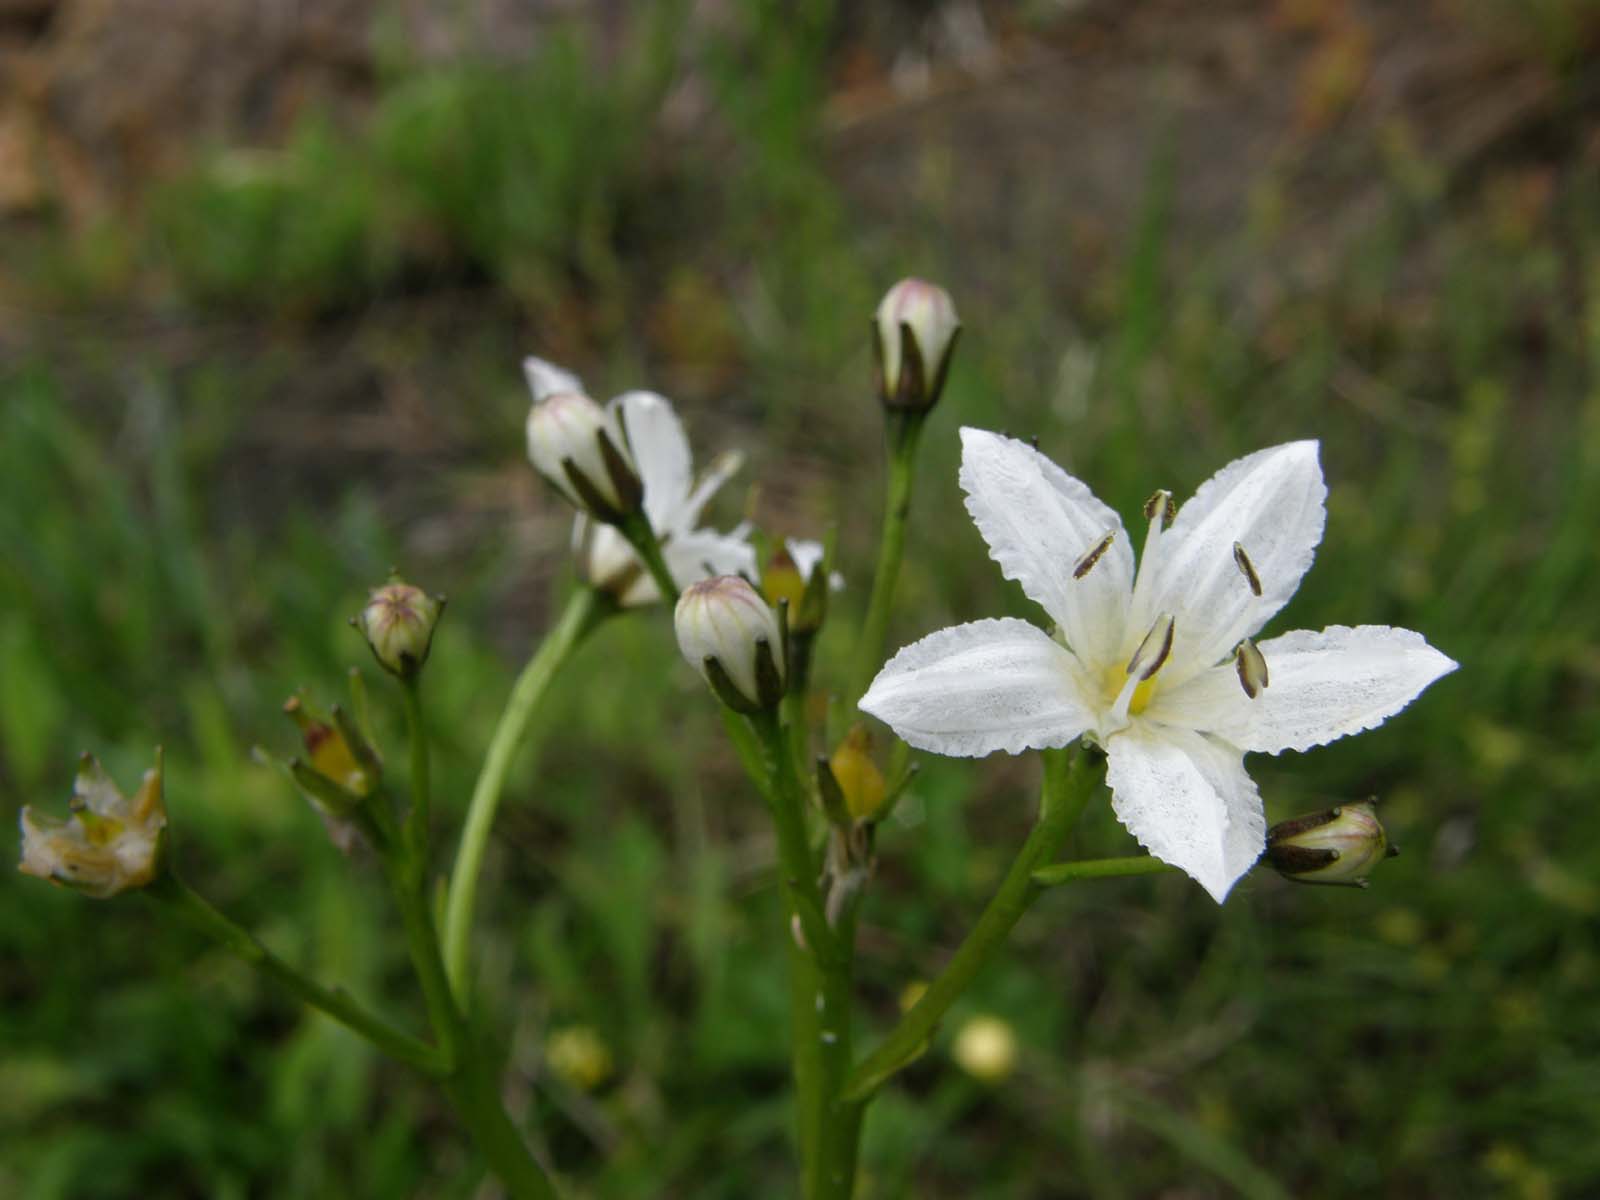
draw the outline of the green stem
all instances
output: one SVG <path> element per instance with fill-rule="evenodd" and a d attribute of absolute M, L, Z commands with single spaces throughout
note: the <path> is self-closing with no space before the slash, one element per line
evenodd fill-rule
<path fill-rule="evenodd" d="M 755 713 L 750 720 L 762 743 L 770 782 L 769 794 L 778 838 L 783 890 L 788 912 L 799 921 L 805 940 L 804 950 L 791 953 L 794 1059 L 805 1194 L 808 1200 L 848 1200 L 853 1191 L 860 1105 L 842 1100 L 841 1090 L 853 1057 L 851 1029 L 853 946 L 828 925 L 803 811 L 807 796 L 795 771 L 791 747 L 775 711 Z"/>
<path fill-rule="evenodd" d="M 431 810 L 431 771 L 429 742 L 424 725 L 420 694 L 419 676 L 414 673 L 401 680 L 411 757 L 412 805 L 404 826 L 406 851 L 426 870 Z"/>
<path fill-rule="evenodd" d="M 679 588 L 671 573 L 662 554 L 660 541 L 644 512 L 631 513 L 621 524 L 616 526 L 633 548 L 650 573 L 668 606 L 675 604 L 679 594 Z"/>
<path fill-rule="evenodd" d="M 456 997 L 466 1000 L 469 945 L 477 888 L 484 856 L 507 775 L 532 716 L 558 672 L 584 638 L 610 610 L 605 595 L 585 586 L 572 595 L 563 613 L 517 679 L 495 729 L 472 794 L 450 881 L 445 921 L 444 952 L 449 978 Z"/>
<path fill-rule="evenodd" d="M 1007 939 L 1014 926 L 1041 890 L 1032 873 L 1056 855 L 1093 791 L 1098 776 L 1090 767 L 1086 751 L 1044 751 L 1044 772 L 1039 818 L 991 901 L 945 968 L 882 1043 L 853 1069 L 842 1092 L 847 1100 L 862 1101 L 921 1052 L 940 1019 Z"/>
<path fill-rule="evenodd" d="M 457 1111 L 468 1126 L 480 1151 L 505 1188 L 506 1194 L 517 1200 L 558 1200 L 558 1193 L 549 1176 L 530 1155 L 524 1140 L 506 1113 L 494 1073 L 488 1069 L 486 1058 L 480 1051 L 467 1055 L 462 1067 L 445 1086 Z"/>
<path fill-rule="evenodd" d="M 441 1050 L 398 1030 L 364 1008 L 341 989 L 329 989 L 311 980 L 276 956 L 252 935 L 169 872 L 158 876 L 144 894 L 307 1003 L 363 1036 L 388 1055 L 433 1077 L 442 1077 L 448 1069 Z"/>
<path fill-rule="evenodd" d="M 917 449 L 927 413 L 890 411 L 887 415 L 890 439 L 887 490 L 879 551 L 867 613 L 858 642 L 849 696 L 852 703 L 859 700 L 882 664 L 889 617 L 903 553 L 915 471 Z"/>
<path fill-rule="evenodd" d="M 1149 855 L 1089 860 L 1052 864 L 1035 870 L 1032 875 L 1032 882 L 1042 887 L 1050 887 L 1086 879 L 1147 875 L 1172 872 L 1178 869 Z"/>

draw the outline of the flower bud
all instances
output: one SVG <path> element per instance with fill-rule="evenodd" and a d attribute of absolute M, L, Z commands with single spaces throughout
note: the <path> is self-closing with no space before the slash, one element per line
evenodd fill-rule
<path fill-rule="evenodd" d="M 643 487 L 616 416 L 579 392 L 555 392 L 536 402 L 529 413 L 526 428 L 530 460 L 537 471 L 578 509 L 614 525 L 641 507 Z"/>
<path fill-rule="evenodd" d="M 385 585 L 372 592 L 368 602 L 354 622 L 363 633 L 376 659 L 384 669 L 401 678 L 412 678 L 427 660 L 435 628 L 444 608 L 444 599 L 429 596 L 420 589 L 405 583 L 395 576 Z"/>
<path fill-rule="evenodd" d="M 975 1078 L 985 1083 L 998 1083 L 1010 1075 L 1015 1068 L 1018 1056 L 1017 1040 L 1011 1025 L 998 1017 L 980 1014 L 969 1019 L 957 1033 L 952 1049 L 953 1056 L 960 1067 Z"/>
<path fill-rule="evenodd" d="M 856 821 L 873 821 L 883 810 L 887 791 L 884 777 L 872 759 L 870 734 L 864 724 L 856 723 L 830 758 L 829 767 L 843 797 L 850 816 Z"/>
<path fill-rule="evenodd" d="M 1399 852 L 1388 844 L 1386 834 L 1376 815 L 1376 801 L 1370 799 L 1279 822 L 1267 831 L 1266 861 L 1283 876 L 1299 882 L 1367 887 L 1367 874 L 1376 863 Z"/>
<path fill-rule="evenodd" d="M 575 1025 L 553 1030 L 545 1042 L 545 1058 L 550 1069 L 568 1083 L 584 1091 L 592 1091 L 607 1080 L 615 1069 L 611 1050 L 597 1030 L 587 1025 Z"/>
<path fill-rule="evenodd" d="M 753 712 L 777 706 L 785 691 L 785 660 L 783 635 L 774 612 L 748 582 L 736 576 L 718 576 L 691 584 L 680 596 L 675 613 L 676 636 L 684 658 L 700 672 L 723 703 L 740 712 Z"/>
<path fill-rule="evenodd" d="M 875 317 L 874 345 L 878 368 L 880 397 L 886 408 L 924 412 L 933 407 L 942 392 L 960 325 L 951 297 L 944 289 L 917 278 L 906 278 L 894 285 L 881 300 Z"/>
<path fill-rule="evenodd" d="M 23 838 L 21 872 L 69 886 L 95 898 L 106 898 L 151 884 L 159 870 L 167 819 L 163 803 L 161 755 L 158 749 L 155 767 L 145 773 L 141 785 L 130 800 L 123 797 L 95 758 L 86 754 L 82 757 L 70 802 L 71 816 L 65 819 L 34 814 L 32 807 L 24 807 L 19 820 Z"/>

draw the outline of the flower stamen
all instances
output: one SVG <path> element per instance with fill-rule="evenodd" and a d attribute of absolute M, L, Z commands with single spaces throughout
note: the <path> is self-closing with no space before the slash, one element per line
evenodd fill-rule
<path fill-rule="evenodd" d="M 1254 700 L 1269 683 L 1269 674 L 1266 661 L 1261 652 L 1249 638 L 1245 638 L 1237 646 L 1235 652 L 1235 666 L 1241 686 L 1248 698 Z"/>
<path fill-rule="evenodd" d="M 1087 576 L 1114 542 L 1116 530 L 1112 528 L 1105 533 L 1102 538 L 1080 557 L 1073 569 L 1071 577 L 1075 580 L 1080 580 Z"/>
<path fill-rule="evenodd" d="M 1247 582 L 1253 595 L 1258 598 L 1263 595 L 1263 590 L 1259 575 L 1241 543 L 1235 541 L 1233 545 L 1233 556 L 1235 563 Z"/>

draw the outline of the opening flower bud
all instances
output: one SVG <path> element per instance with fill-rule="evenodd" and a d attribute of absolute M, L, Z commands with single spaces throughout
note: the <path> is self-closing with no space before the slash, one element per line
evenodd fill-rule
<path fill-rule="evenodd" d="M 784 695 L 786 666 L 782 631 L 774 611 L 747 581 L 735 576 L 719 576 L 696 582 L 682 592 L 675 611 L 675 628 L 680 650 L 687 661 L 699 671 L 724 704 L 742 713 L 775 707 Z"/>
<path fill-rule="evenodd" d="M 432 597 L 395 577 L 388 584 L 373 591 L 367 604 L 354 622 L 363 633 L 376 659 L 384 669 L 401 678 L 409 678 L 415 675 L 426 661 L 435 629 L 444 607 L 444 599 Z"/>
<path fill-rule="evenodd" d="M 942 392 L 960 325 L 951 297 L 943 288 L 917 278 L 906 278 L 895 284 L 884 296 L 877 310 L 874 326 L 874 345 L 878 368 L 880 398 L 887 408 L 915 411 L 931 410 Z"/>
<path fill-rule="evenodd" d="M 768 603 L 776 609 L 783 600 L 788 602 L 788 630 L 791 635 L 805 635 L 817 633 L 826 621 L 830 591 L 841 589 L 844 582 L 837 572 L 829 571 L 824 546 L 814 541 L 788 539 L 773 553 L 761 575 L 761 590 Z"/>
<path fill-rule="evenodd" d="M 161 755 L 158 749 L 155 768 L 148 770 L 132 798 L 124 798 L 96 759 L 86 753 L 82 758 L 69 805 L 72 815 L 64 819 L 35 814 L 30 805 L 21 812 L 22 858 L 19 869 L 24 873 L 72 887 L 94 898 L 106 898 L 151 884 L 159 871 L 167 818 L 163 804 Z"/>
<path fill-rule="evenodd" d="M 535 402 L 529 414 L 526 427 L 529 457 L 536 470 L 578 509 L 612 525 L 641 508 L 643 487 L 616 415 L 579 392 L 557 392 Z"/>
<path fill-rule="evenodd" d="M 299 696 L 293 696 L 283 705 L 283 710 L 301 732 L 307 756 L 305 761 L 296 760 L 303 770 L 290 770 L 305 788 L 304 772 L 309 772 L 337 788 L 335 794 L 344 802 L 333 807 L 351 808 L 351 801 L 372 794 L 381 779 L 381 766 L 376 753 L 342 710 L 336 707 L 333 720 L 329 721 L 312 712 Z M 326 787 L 306 788 L 316 800 L 326 803 Z"/>
<path fill-rule="evenodd" d="M 1274 825 L 1267 833 L 1266 861 L 1285 878 L 1308 883 L 1367 887 L 1367 875 L 1376 863 L 1399 852 L 1388 843 L 1385 831 L 1376 815 L 1376 801 L 1370 799 L 1291 819 Z"/>

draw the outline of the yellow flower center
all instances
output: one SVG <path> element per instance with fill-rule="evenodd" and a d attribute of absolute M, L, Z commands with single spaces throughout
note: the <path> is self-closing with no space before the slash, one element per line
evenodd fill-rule
<path fill-rule="evenodd" d="M 1103 693 L 1108 707 L 1114 706 L 1117 700 L 1128 681 L 1128 676 L 1124 666 L 1115 665 L 1106 669 L 1103 676 Z M 1138 715 L 1145 711 L 1155 693 L 1159 674 L 1141 682 L 1134 688 L 1128 707 L 1128 715 Z"/>

